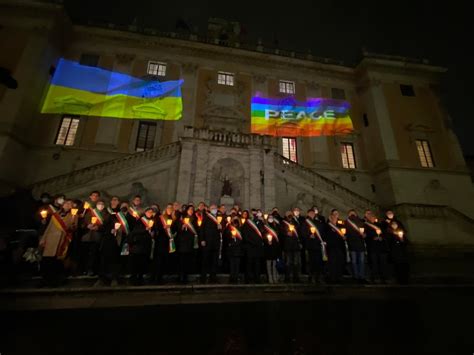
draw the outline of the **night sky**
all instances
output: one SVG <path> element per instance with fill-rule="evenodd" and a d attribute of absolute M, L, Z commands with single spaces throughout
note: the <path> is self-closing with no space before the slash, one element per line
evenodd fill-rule
<path fill-rule="evenodd" d="M 455 130 L 461 142 L 465 155 L 474 155 L 474 140 L 470 138 L 470 132 L 474 130 L 474 121 L 471 117 L 471 107 L 474 96 L 473 88 L 468 86 L 468 79 L 472 74 L 472 57 L 467 53 L 473 41 L 469 34 L 473 19 L 465 1 L 440 2 L 415 0 L 390 2 L 382 0 L 376 1 L 312 1 L 294 0 L 289 2 L 249 1 L 165 1 L 137 0 L 93 1 L 89 0 L 75 1 L 66 1 L 66 8 L 72 19 L 80 22 L 90 20 L 130 24 L 134 22 L 140 26 L 156 28 L 165 31 L 175 31 L 177 19 L 183 20 L 192 28 L 197 28 L 202 35 L 206 33 L 208 17 L 218 17 L 240 22 L 246 33 L 246 42 L 255 42 L 260 37 L 264 45 L 305 52 L 310 48 L 314 55 L 344 60 L 345 64 L 352 65 L 360 58 L 361 48 L 365 47 L 368 51 L 427 59 L 433 64 L 444 66 L 449 70 L 442 83 L 442 96 L 453 120 Z"/>

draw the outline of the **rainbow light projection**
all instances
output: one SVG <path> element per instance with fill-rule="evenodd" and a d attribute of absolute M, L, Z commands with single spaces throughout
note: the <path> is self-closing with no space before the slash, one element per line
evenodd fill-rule
<path fill-rule="evenodd" d="M 322 136 L 343 135 L 353 132 L 353 127 L 349 112 L 350 110 L 350 105 L 347 101 L 321 98 L 310 98 L 306 102 L 298 101 L 293 97 L 288 97 L 283 99 L 267 98 L 257 96 L 252 98 L 251 107 L 251 131 L 252 133 L 276 136 L 297 137 L 302 136 Z"/>
<path fill-rule="evenodd" d="M 160 82 L 155 80 L 145 80 L 125 74 L 94 67 L 82 65 L 72 61 L 61 59 L 50 84 L 41 112 L 46 113 L 72 114 L 105 117 L 133 119 L 178 120 L 182 117 L 182 104 L 181 87 L 184 80 Z"/>

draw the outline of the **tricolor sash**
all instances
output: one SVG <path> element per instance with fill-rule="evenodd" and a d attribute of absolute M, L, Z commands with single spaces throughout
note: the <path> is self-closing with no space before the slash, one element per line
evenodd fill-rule
<path fill-rule="evenodd" d="M 198 227 L 201 227 L 203 221 L 203 217 L 202 213 L 198 211 L 197 213 L 196 211 L 196 215 L 198 222 L 197 220 Z"/>
<path fill-rule="evenodd" d="M 129 207 L 130 212 L 135 219 L 139 219 L 140 218 L 140 214 L 138 210 L 132 206 Z"/>
<path fill-rule="evenodd" d="M 322 256 L 323 261 L 327 261 L 328 259 L 326 248 L 326 246 L 320 234 L 319 230 L 315 224 L 310 220 L 307 217 L 306 221 L 310 228 L 314 228 L 315 229 L 315 233 L 318 238 L 320 241 L 321 246 Z"/>
<path fill-rule="evenodd" d="M 268 225 L 264 225 L 264 227 L 269 234 L 272 235 L 273 239 L 274 237 L 278 243 L 279 241 L 279 240 L 277 232 L 274 230 Z"/>
<path fill-rule="evenodd" d="M 339 228 L 335 226 L 332 222 L 328 222 L 328 224 L 331 228 L 332 229 L 340 236 L 343 238 L 344 238 L 344 235 Z"/>
<path fill-rule="evenodd" d="M 189 220 L 186 224 L 185 218 L 183 218 L 183 227 L 185 227 L 191 230 L 191 232 L 195 235 L 197 235 L 198 234 L 195 228 L 192 224 L 190 217 Z M 186 218 L 188 218 L 187 216 Z"/>
<path fill-rule="evenodd" d="M 365 220 L 365 224 L 369 226 L 372 229 L 376 231 L 377 235 L 380 235 L 382 231 L 381 230 L 379 227 L 373 224 L 366 221 Z"/>
<path fill-rule="evenodd" d="M 217 219 L 217 218 L 212 215 L 213 214 L 207 213 L 207 215 L 216 225 L 220 225 L 220 224 Z"/>
<path fill-rule="evenodd" d="M 348 218 L 347 220 L 346 220 L 351 227 L 361 236 L 363 237 L 363 233 L 362 233 L 357 225 Z"/>
<path fill-rule="evenodd" d="M 344 240 L 345 247 L 346 251 L 346 262 L 350 262 L 350 255 L 348 246 L 347 241 L 344 236 L 344 235 L 332 222 L 328 222 L 329 226 L 341 236 Z"/>
<path fill-rule="evenodd" d="M 146 216 L 142 216 L 140 219 L 140 220 L 147 230 L 148 229 L 150 228 L 154 225 L 150 226 L 149 222 L 153 220 L 147 218 Z"/>
<path fill-rule="evenodd" d="M 236 239 L 242 240 L 242 237 L 241 233 L 236 227 L 231 225 L 231 227 L 230 225 L 231 235 L 234 238 L 238 238 Z M 235 235 L 233 234 L 232 233 L 233 232 L 235 231 Z"/>
<path fill-rule="evenodd" d="M 160 215 L 160 220 L 163 226 L 163 227 L 167 234 L 169 239 L 169 253 L 174 253 L 176 250 L 175 242 L 174 241 L 174 236 L 172 232 L 171 234 L 171 230 L 170 226 L 167 225 L 165 217 L 162 215 Z"/>
<path fill-rule="evenodd" d="M 61 217 L 56 211 L 52 216 L 51 218 L 56 227 L 61 230 L 64 234 L 64 236 L 61 241 L 56 252 L 56 256 L 60 259 L 64 259 L 65 258 L 67 254 L 68 248 L 72 240 L 72 234 L 68 229 L 64 221 Z"/>
<path fill-rule="evenodd" d="M 128 235 L 130 233 L 130 229 L 126 217 L 122 212 L 119 212 L 116 214 L 118 222 L 121 224 L 122 231 L 126 234 Z"/>
<path fill-rule="evenodd" d="M 90 209 L 93 216 L 96 217 L 99 225 L 103 225 L 104 221 L 102 214 L 99 210 L 90 208 L 92 209 Z"/>
<path fill-rule="evenodd" d="M 110 215 L 113 215 L 117 213 L 115 212 L 109 207 L 107 207 L 107 210 Z"/>
<path fill-rule="evenodd" d="M 259 237 L 263 239 L 262 233 L 261 232 L 258 228 L 256 224 L 251 219 L 247 219 L 247 221 L 252 229 L 259 235 Z"/>
<path fill-rule="evenodd" d="M 52 215 L 58 211 L 53 205 L 49 204 L 48 207 L 49 211 Z"/>
<path fill-rule="evenodd" d="M 293 231 L 290 231 L 297 237 L 299 237 L 298 233 L 295 226 L 294 227 Z M 284 220 L 282 221 L 287 225 L 289 232 L 290 230 L 290 225 L 291 225 L 288 221 Z"/>

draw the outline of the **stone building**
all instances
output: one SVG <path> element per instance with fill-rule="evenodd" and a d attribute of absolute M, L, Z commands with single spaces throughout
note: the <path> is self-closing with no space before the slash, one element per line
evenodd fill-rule
<path fill-rule="evenodd" d="M 474 244 L 474 191 L 472 181 L 448 115 L 441 104 L 438 92 L 439 79 L 446 70 L 424 61 L 366 53 L 357 66 L 345 66 L 341 62 L 299 53 L 268 49 L 261 44 L 250 46 L 217 38 L 204 38 L 188 33 L 162 33 L 151 29 L 109 24 L 72 24 L 61 5 L 36 1 L 3 1 L 0 5 L 0 67 L 8 69 L 19 84 L 15 90 L 0 85 L 0 193 L 7 194 L 17 187 L 32 187 L 36 197 L 42 192 L 63 193 L 69 196 L 86 197 L 91 189 L 99 189 L 105 196 L 116 195 L 127 199 L 136 194 L 143 195 L 147 203 L 156 202 L 163 205 L 170 201 L 220 203 L 238 203 L 247 208 L 253 207 L 268 210 L 277 205 L 283 210 L 296 206 L 306 209 L 315 204 L 326 214 L 335 206 L 344 212 L 355 206 L 361 215 L 367 207 L 380 211 L 388 207 L 396 209 L 408 228 L 413 241 L 424 246 L 462 246 Z M 139 77 L 154 76 L 161 80 L 183 79 L 183 118 L 178 121 L 146 121 L 39 114 L 41 104 L 57 61 L 61 57 Z M 256 92 L 272 98 L 293 95 L 299 100 L 314 97 L 345 99 L 350 102 L 354 131 L 352 135 L 332 137 L 288 138 L 252 135 L 250 131 L 250 100 Z M 231 195 L 223 197 L 222 188 L 225 180 L 230 181 Z"/>

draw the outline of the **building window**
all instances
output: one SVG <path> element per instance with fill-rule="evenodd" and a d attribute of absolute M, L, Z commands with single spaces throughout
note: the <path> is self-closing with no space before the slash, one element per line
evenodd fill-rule
<path fill-rule="evenodd" d="M 336 88 L 332 88 L 331 91 L 331 95 L 333 99 L 344 100 L 346 99 L 345 93 L 344 89 Z"/>
<path fill-rule="evenodd" d="M 64 116 L 61 120 L 60 126 L 55 140 L 55 144 L 58 145 L 73 146 L 79 123 L 79 118 L 75 118 L 70 116 Z"/>
<path fill-rule="evenodd" d="M 295 83 L 290 81 L 286 81 L 280 80 L 279 83 L 279 92 L 282 93 L 291 94 L 295 94 Z"/>
<path fill-rule="evenodd" d="M 414 89 L 412 85 L 400 85 L 401 94 L 404 96 L 415 96 L 415 94 Z"/>
<path fill-rule="evenodd" d="M 297 163 L 297 145 L 296 138 L 282 138 L 282 143 L 283 147 L 282 151 L 284 157 L 296 163 Z"/>
<path fill-rule="evenodd" d="M 218 84 L 222 85 L 233 86 L 234 86 L 234 75 L 233 73 L 223 72 L 218 72 Z"/>
<path fill-rule="evenodd" d="M 153 122 L 140 122 L 138 132 L 136 144 L 136 151 L 141 152 L 146 150 L 153 149 L 157 126 L 157 124 Z"/>
<path fill-rule="evenodd" d="M 434 167 L 434 164 L 430 147 L 429 142 L 426 140 L 416 140 L 416 144 L 419 157 L 420 161 L 422 167 L 430 168 Z"/>
<path fill-rule="evenodd" d="M 147 74 L 151 75 L 160 76 L 166 76 L 166 63 L 157 62 L 153 61 L 149 61 L 148 63 Z"/>
<path fill-rule="evenodd" d="M 94 67 L 98 67 L 99 57 L 98 55 L 90 54 L 82 54 L 80 58 L 80 64 L 83 65 Z"/>
<path fill-rule="evenodd" d="M 354 152 L 354 147 L 352 143 L 341 143 L 341 155 L 343 168 L 348 169 L 355 169 L 356 167 L 355 157 Z"/>

